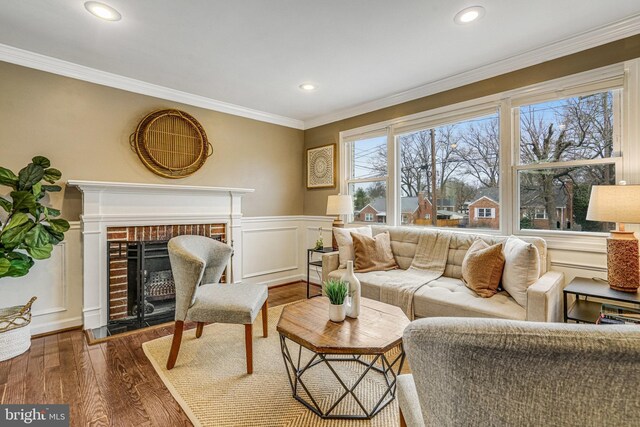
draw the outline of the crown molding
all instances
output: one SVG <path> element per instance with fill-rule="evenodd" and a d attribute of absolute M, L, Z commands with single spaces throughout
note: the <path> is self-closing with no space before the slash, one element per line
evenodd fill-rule
<path fill-rule="evenodd" d="M 320 126 L 406 102 L 507 73 L 578 52 L 640 33 L 640 13 L 625 19 L 585 32 L 567 38 L 535 49 L 529 50 L 505 59 L 454 75 L 387 97 L 364 103 L 356 106 L 306 120 L 304 124 L 305 130 Z"/>
<path fill-rule="evenodd" d="M 297 129 L 304 129 L 303 121 L 257 110 L 189 93 L 153 84 L 139 80 L 107 72 L 40 54 L 6 45 L 0 43 L 0 60 L 10 63 L 88 82 L 180 103 L 269 123 Z"/>

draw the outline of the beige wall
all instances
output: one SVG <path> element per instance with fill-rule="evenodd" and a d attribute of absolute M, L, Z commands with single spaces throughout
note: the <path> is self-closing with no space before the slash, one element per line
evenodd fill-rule
<path fill-rule="evenodd" d="M 26 165 L 34 155 L 49 156 L 53 166 L 61 170 L 65 181 L 70 179 L 256 188 L 256 192 L 243 197 L 243 208 L 245 216 L 282 215 L 298 215 L 302 213 L 304 192 L 303 159 L 303 135 L 302 131 L 123 91 L 6 63 L 0 61 L 0 165 L 16 171 Z M 203 126 L 214 149 L 213 155 L 198 172 L 189 177 L 177 180 L 162 178 L 147 170 L 129 146 L 129 137 L 142 117 L 154 109 L 177 108 L 192 114 Z M 62 207 L 65 218 L 76 220 L 81 211 L 81 196 L 76 189 L 67 188 L 63 197 L 54 197 L 53 204 Z"/>
<path fill-rule="evenodd" d="M 314 128 L 305 131 L 305 148 L 339 142 L 339 132 L 392 119 L 505 91 L 581 72 L 640 57 L 640 34 L 631 37 L 567 56 L 499 76 L 379 110 Z M 337 189 L 306 190 L 304 200 L 304 215 L 320 215 L 325 213 L 327 196 L 338 193 L 338 185 Z M 342 177 L 338 176 L 338 182 Z M 303 158 L 303 163 L 307 160 Z"/>

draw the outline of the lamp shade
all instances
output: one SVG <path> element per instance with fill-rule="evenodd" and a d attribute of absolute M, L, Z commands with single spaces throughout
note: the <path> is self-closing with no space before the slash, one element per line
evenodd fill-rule
<path fill-rule="evenodd" d="M 640 185 L 601 185 L 597 186 L 592 186 L 589 204 L 586 219 L 596 221 L 626 223 L 640 223 Z"/>
<path fill-rule="evenodd" d="M 353 214 L 353 202 L 351 196 L 347 195 L 332 195 L 328 196 L 327 207 L 326 215 L 336 215 Z"/>

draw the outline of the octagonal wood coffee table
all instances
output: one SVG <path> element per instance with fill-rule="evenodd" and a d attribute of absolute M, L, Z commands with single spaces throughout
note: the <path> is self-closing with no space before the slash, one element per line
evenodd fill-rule
<path fill-rule="evenodd" d="M 402 341 L 403 331 L 410 322 L 400 308 L 373 300 L 362 298 L 360 316 L 356 319 L 348 318 L 339 324 L 329 321 L 329 300 L 325 297 L 301 301 L 284 307 L 276 329 L 280 336 L 281 350 L 294 398 L 320 417 L 328 419 L 371 419 L 395 399 L 397 375 L 401 372 L 405 357 Z M 323 389 L 323 401 L 314 396 L 308 385 L 310 381 L 318 382 L 319 366 L 324 366 L 337 380 L 339 387 L 337 394 Z M 382 386 L 380 395 L 366 400 L 358 397 L 356 392 L 367 376 L 378 375 Z M 339 363 L 359 364 L 364 371 L 355 379 L 346 380 L 340 372 Z M 339 404 L 349 396 L 356 402 L 354 414 L 339 411 Z M 303 347 L 310 351 L 311 355 L 303 361 Z M 326 401 L 328 394 L 336 397 Z"/>

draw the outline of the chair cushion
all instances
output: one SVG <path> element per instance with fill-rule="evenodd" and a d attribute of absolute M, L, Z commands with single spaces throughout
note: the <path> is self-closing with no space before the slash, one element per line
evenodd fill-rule
<path fill-rule="evenodd" d="M 205 284 L 197 288 L 194 304 L 188 309 L 187 319 L 198 322 L 244 324 L 252 324 L 268 296 L 268 287 L 263 285 L 241 284 Z"/>
<path fill-rule="evenodd" d="M 397 377 L 397 393 L 398 403 L 403 416 L 406 423 L 407 427 L 424 427 L 424 421 L 414 380 L 413 375 L 409 374 L 405 374 Z"/>

